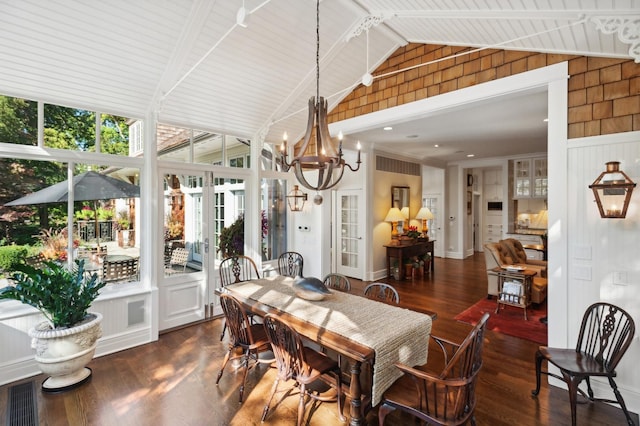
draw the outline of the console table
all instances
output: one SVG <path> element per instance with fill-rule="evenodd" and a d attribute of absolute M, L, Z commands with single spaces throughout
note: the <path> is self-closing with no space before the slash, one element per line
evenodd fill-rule
<path fill-rule="evenodd" d="M 396 258 L 398 261 L 400 281 L 404 279 L 404 271 L 403 264 L 404 259 L 416 256 L 420 256 L 429 253 L 430 255 L 430 271 L 434 273 L 434 244 L 435 240 L 431 240 L 427 241 L 420 241 L 415 243 L 403 245 L 385 245 L 386 249 L 387 272 L 387 276 L 391 276 L 391 258 Z"/>

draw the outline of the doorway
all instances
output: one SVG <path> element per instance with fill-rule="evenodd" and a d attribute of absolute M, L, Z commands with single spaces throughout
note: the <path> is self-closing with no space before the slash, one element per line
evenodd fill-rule
<path fill-rule="evenodd" d="M 361 190 L 336 190 L 336 222 L 334 241 L 334 257 L 336 265 L 336 272 L 351 277 L 362 280 L 364 275 L 364 260 L 363 219 L 361 213 L 363 211 Z"/>
<path fill-rule="evenodd" d="M 217 266 L 221 260 L 221 255 L 217 250 L 221 230 L 244 218 L 246 194 L 246 180 L 240 177 L 220 174 L 207 171 L 195 171 L 175 170 L 164 168 L 160 170 L 161 212 L 164 219 L 162 244 L 163 262 L 158 262 L 163 271 L 159 273 L 159 331 L 164 330 L 207 318 L 221 313 L 214 292 L 217 285 Z M 175 265 L 174 254 L 178 249 L 187 251 L 186 263 Z"/>

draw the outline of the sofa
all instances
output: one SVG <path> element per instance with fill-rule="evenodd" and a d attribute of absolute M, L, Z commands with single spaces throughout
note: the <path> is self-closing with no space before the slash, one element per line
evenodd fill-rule
<path fill-rule="evenodd" d="M 484 250 L 487 273 L 488 285 L 487 293 L 489 297 L 498 295 L 498 276 L 492 269 L 509 265 L 513 265 L 525 267 L 530 270 L 535 270 L 538 274 L 534 277 L 532 289 L 531 300 L 534 303 L 540 303 L 545 300 L 547 292 L 547 262 L 542 260 L 528 259 L 525 251 L 521 243 L 516 239 L 510 238 L 494 243 L 489 243 L 484 245 Z"/>

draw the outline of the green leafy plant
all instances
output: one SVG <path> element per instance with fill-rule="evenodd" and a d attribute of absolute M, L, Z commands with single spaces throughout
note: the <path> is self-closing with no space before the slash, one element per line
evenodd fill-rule
<path fill-rule="evenodd" d="M 118 223 L 118 229 L 123 230 L 128 230 L 131 226 L 129 214 L 127 210 L 122 210 L 118 212 L 117 225 Z"/>
<path fill-rule="evenodd" d="M 11 299 L 34 307 L 40 311 L 51 324 L 55 328 L 71 327 L 84 319 L 90 306 L 106 283 L 99 281 L 96 273 L 86 278 L 84 267 L 84 260 L 76 260 L 77 268 L 71 271 L 64 266 L 55 262 L 45 262 L 41 270 L 25 264 L 21 264 L 16 267 L 12 277 L 14 284 L 0 289 L 0 299 Z"/>
<path fill-rule="evenodd" d="M 408 231 L 406 235 L 410 238 L 416 238 L 420 236 L 420 232 L 418 231 L 417 226 L 410 226 Z"/>
<path fill-rule="evenodd" d="M 223 228 L 220 233 L 219 240 L 218 251 L 222 252 L 223 257 L 229 257 L 244 254 L 244 217 L 241 215 L 228 227 Z"/>

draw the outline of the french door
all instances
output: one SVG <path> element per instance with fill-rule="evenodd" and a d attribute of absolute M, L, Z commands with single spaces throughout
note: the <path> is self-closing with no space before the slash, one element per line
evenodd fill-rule
<path fill-rule="evenodd" d="M 435 218 L 428 220 L 428 235 L 431 240 L 435 240 L 434 247 L 434 256 L 439 257 L 444 257 L 445 237 L 442 227 L 442 223 L 444 223 L 442 204 L 442 195 L 438 194 L 426 195 L 423 199 L 423 206 L 428 208 L 433 214 Z"/>
<path fill-rule="evenodd" d="M 158 272 L 159 280 L 159 330 L 164 330 L 207 318 L 222 313 L 213 290 L 218 286 L 218 274 L 217 267 L 222 259 L 217 249 L 220 232 L 239 218 L 244 217 L 245 209 L 246 178 L 240 170 L 226 173 L 197 170 L 185 171 L 186 167 L 180 170 L 160 169 L 162 197 L 162 216 L 164 220 L 163 229 L 162 250 L 164 261 L 159 263 L 163 269 Z M 189 253 L 186 266 L 172 264 L 171 259 L 173 250 L 178 247 L 184 247 Z"/>
<path fill-rule="evenodd" d="M 162 192 L 160 209 L 162 210 L 162 251 L 163 261 L 158 263 L 162 269 L 158 271 L 159 305 L 159 331 L 183 325 L 206 318 L 209 313 L 212 302 L 208 271 L 211 264 L 209 257 L 210 251 L 211 232 L 207 199 L 211 199 L 211 194 L 209 182 L 211 178 L 210 172 L 161 169 L 159 174 L 161 180 L 159 186 Z M 188 251 L 187 265 L 177 265 L 172 263 L 173 251 L 181 246 Z"/>
<path fill-rule="evenodd" d="M 361 217 L 362 207 L 362 190 L 336 190 L 336 203 L 335 234 L 333 248 L 336 271 L 341 274 L 358 279 L 363 279 L 363 275 L 365 255 L 363 248 L 363 218 Z"/>

